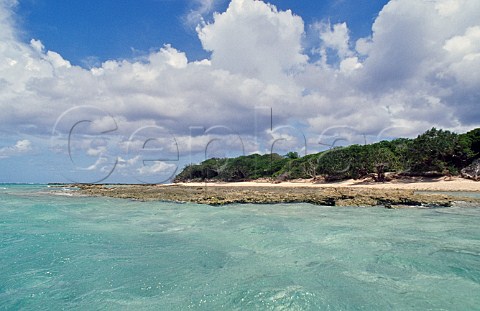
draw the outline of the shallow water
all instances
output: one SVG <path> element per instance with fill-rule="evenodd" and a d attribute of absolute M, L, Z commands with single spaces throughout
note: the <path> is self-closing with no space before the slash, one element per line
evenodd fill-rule
<path fill-rule="evenodd" d="M 474 192 L 470 191 L 469 192 L 465 191 L 453 191 L 449 192 L 443 191 L 416 191 L 416 193 L 418 193 L 423 194 L 421 193 L 428 194 L 444 194 L 455 197 L 472 198 L 480 198 L 480 192 L 478 191 Z"/>
<path fill-rule="evenodd" d="M 0 309 L 59 310 L 63 309 L 208 310 L 226 309 L 239 310 L 479 310 L 480 303 L 480 208 L 403 209 L 322 207 L 305 204 L 205 206 L 198 205 L 50 195 L 46 186 L 0 185 L 0 264 L 2 268 L 0 279 Z"/>

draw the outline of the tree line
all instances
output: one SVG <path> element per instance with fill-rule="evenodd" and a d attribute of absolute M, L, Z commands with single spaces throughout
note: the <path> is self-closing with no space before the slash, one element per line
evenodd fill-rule
<path fill-rule="evenodd" d="M 366 145 L 352 145 L 345 147 L 337 147 L 321 152 L 300 157 L 295 151 L 282 156 L 276 153 L 263 155 L 255 154 L 233 158 L 214 158 L 206 160 L 198 164 L 189 164 L 175 178 L 174 182 L 197 181 L 244 181 L 262 178 L 273 178 L 277 180 L 288 180 L 301 178 L 324 179 L 328 181 L 363 178 L 369 176 L 378 181 L 385 181 L 387 177 L 387 172 L 412 176 L 454 176 L 459 174 L 461 170 L 480 157 L 480 128 L 461 134 L 439 129 L 433 128 L 413 139 L 401 138 L 389 141 L 383 141 Z"/>

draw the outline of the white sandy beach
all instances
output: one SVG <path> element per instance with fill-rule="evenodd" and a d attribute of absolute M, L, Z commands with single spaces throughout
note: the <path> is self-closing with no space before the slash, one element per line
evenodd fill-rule
<path fill-rule="evenodd" d="M 348 180 L 340 182 L 330 183 L 313 183 L 309 180 L 295 181 L 275 183 L 264 181 L 238 182 L 232 182 L 224 183 L 220 182 L 210 183 L 177 183 L 181 185 L 198 187 L 205 186 L 245 187 L 253 187 L 257 186 L 266 187 L 316 187 L 320 188 L 335 187 L 358 188 L 387 189 L 397 189 L 423 191 L 455 191 L 480 192 L 480 182 L 455 177 L 450 179 L 440 178 L 407 179 L 397 180 L 390 182 L 379 183 L 362 180 Z"/>

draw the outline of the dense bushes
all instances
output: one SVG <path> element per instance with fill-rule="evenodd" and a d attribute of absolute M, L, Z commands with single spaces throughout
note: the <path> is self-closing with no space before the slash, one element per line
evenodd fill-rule
<path fill-rule="evenodd" d="M 215 158 L 204 161 L 200 164 L 196 165 L 191 164 L 185 167 L 180 174 L 176 176 L 175 181 L 200 180 L 208 179 L 226 181 L 242 181 L 256 179 L 264 177 L 271 177 L 283 167 L 290 159 L 276 154 L 271 154 L 264 155 L 254 154 L 247 156 L 242 156 L 235 158 L 221 159 Z"/>
<path fill-rule="evenodd" d="M 368 145 L 352 145 L 347 147 L 335 148 L 319 153 L 300 157 L 292 151 L 285 156 L 274 154 L 260 155 L 256 154 L 229 159 L 209 159 L 197 165 L 187 165 L 174 181 L 202 180 L 241 181 L 262 178 L 273 178 L 284 180 L 299 178 L 315 178 L 323 177 L 328 180 L 358 179 L 367 176 L 372 176 L 378 181 L 384 181 L 386 172 L 394 172 L 412 175 L 456 175 L 465 167 L 480 157 L 480 129 L 476 129 L 464 134 L 459 135 L 451 132 L 433 128 L 413 139 L 398 139 L 390 141 L 383 141 Z"/>

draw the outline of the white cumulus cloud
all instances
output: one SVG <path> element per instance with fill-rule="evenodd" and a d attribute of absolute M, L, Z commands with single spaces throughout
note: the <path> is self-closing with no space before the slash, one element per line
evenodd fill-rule
<path fill-rule="evenodd" d="M 235 74 L 241 74 L 249 78 L 256 78 L 262 81 L 278 83 L 284 81 L 286 72 L 297 69 L 306 63 L 307 57 L 302 51 L 301 41 L 304 30 L 304 24 L 302 18 L 295 15 L 290 11 L 279 11 L 273 6 L 260 1 L 246 0 L 233 0 L 225 12 L 215 14 L 213 23 L 198 28 L 198 34 L 204 48 L 212 53 L 212 65 L 216 68 L 221 68 Z"/>
<path fill-rule="evenodd" d="M 31 141 L 27 140 L 18 140 L 15 145 L 0 148 L 0 158 L 6 158 L 20 155 L 25 154 L 32 150 L 32 145 Z"/>
<path fill-rule="evenodd" d="M 399 128 L 403 134 L 415 135 L 433 126 L 463 131 L 480 125 L 479 97 L 480 47 L 480 1 L 458 0 L 427 1 L 409 0 L 391 0 L 381 11 L 373 23 L 371 35 L 352 42 L 347 24 L 342 22 L 335 24 L 316 22 L 321 42 L 316 48 L 326 58 L 328 48 L 339 58 L 323 62 L 311 62 L 302 44 L 306 26 L 301 17 L 288 10 L 282 11 L 264 1 L 246 0 L 232 0 L 225 12 L 215 13 L 211 22 L 199 24 L 197 31 L 203 47 L 212 53 L 209 59 L 191 62 L 186 53 L 168 44 L 140 59 L 110 60 L 89 68 L 74 66 L 58 52 L 51 51 L 37 38 L 25 43 L 17 38 L 19 31 L 13 21 L 13 1 L 0 1 L 0 132 L 49 135 L 61 113 L 78 106 L 98 107 L 116 121 L 119 128 L 110 128 L 107 118 L 100 116 L 90 122 L 89 130 L 97 132 L 112 129 L 111 135 L 121 136 L 117 140 L 124 144 L 135 130 L 144 125 L 155 125 L 167 129 L 182 142 L 180 153 L 189 155 L 189 145 L 201 152 L 208 141 L 200 134 L 189 144 L 191 128 L 224 126 L 226 136 L 239 133 L 248 145 L 247 151 L 260 148 L 253 143 L 255 132 L 265 140 L 269 139 L 270 118 L 256 118 L 256 107 L 273 107 L 275 126 L 292 125 L 303 131 L 309 142 L 330 127 L 348 126 L 363 134 L 376 135 L 386 128 Z M 27 144 L 1 148 L 3 156 L 22 150 Z M 211 10 L 210 1 L 200 1 L 200 11 Z M 106 152 L 94 147 L 88 153 L 93 156 Z M 79 121 L 88 119 L 90 114 L 78 112 Z"/>

